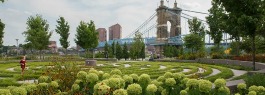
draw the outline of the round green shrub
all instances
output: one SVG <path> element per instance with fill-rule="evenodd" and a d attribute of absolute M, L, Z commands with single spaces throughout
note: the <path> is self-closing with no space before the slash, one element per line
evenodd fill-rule
<path fill-rule="evenodd" d="M 28 93 L 30 93 L 36 90 L 37 90 L 37 85 L 33 84 L 30 84 L 26 86 L 25 87 Z"/>
<path fill-rule="evenodd" d="M 169 95 L 166 89 L 163 89 L 161 93 L 161 95 Z"/>
<path fill-rule="evenodd" d="M 80 86 L 77 84 L 73 84 L 71 90 L 71 91 L 76 92 L 80 90 Z"/>
<path fill-rule="evenodd" d="M 164 76 L 160 76 L 156 79 L 160 82 L 164 82 L 165 81 L 165 77 Z"/>
<path fill-rule="evenodd" d="M 118 89 L 119 90 L 115 90 L 113 93 L 113 95 L 128 95 L 126 90 L 122 89 Z"/>
<path fill-rule="evenodd" d="M 149 84 L 146 89 L 147 92 L 150 93 L 155 93 L 157 90 L 157 86 L 153 84 Z"/>
<path fill-rule="evenodd" d="M 226 86 L 226 80 L 222 79 L 216 79 L 214 83 L 216 88 L 220 88 L 221 87 Z"/>
<path fill-rule="evenodd" d="M 119 69 L 115 69 L 111 71 L 110 74 L 113 75 L 122 75 L 122 73 Z"/>
<path fill-rule="evenodd" d="M 199 83 L 199 90 L 202 92 L 209 93 L 212 89 L 212 83 L 210 81 L 206 80 L 200 80 Z"/>
<path fill-rule="evenodd" d="M 190 78 L 185 78 L 180 81 L 181 82 L 180 86 L 186 88 L 186 85 L 189 79 Z"/>
<path fill-rule="evenodd" d="M 199 83 L 197 79 L 189 79 L 186 84 L 186 86 L 190 88 L 191 87 L 197 87 Z"/>
<path fill-rule="evenodd" d="M 39 83 L 37 87 L 38 87 L 38 89 L 44 90 L 48 89 L 48 83 Z"/>
<path fill-rule="evenodd" d="M 27 90 L 25 88 L 21 87 L 15 87 L 15 88 L 10 90 L 11 94 L 14 95 L 27 95 Z"/>
<path fill-rule="evenodd" d="M 185 90 L 181 90 L 180 93 L 180 95 L 188 95 L 187 91 Z"/>
<path fill-rule="evenodd" d="M 110 92 L 110 87 L 106 85 L 100 85 L 98 88 L 97 93 L 100 95 L 108 95 Z"/>
<path fill-rule="evenodd" d="M 53 80 L 50 84 L 50 86 L 54 88 L 58 88 L 59 86 L 58 82 L 54 81 Z"/>
<path fill-rule="evenodd" d="M 257 91 L 258 90 L 258 86 L 254 86 L 256 85 L 249 87 L 249 91 Z"/>
<path fill-rule="evenodd" d="M 107 84 L 110 88 L 115 89 L 124 88 L 125 84 L 125 81 L 123 79 L 119 78 L 110 78 L 109 80 L 108 78 L 108 83 Z"/>
<path fill-rule="evenodd" d="M 127 87 L 127 91 L 129 95 L 141 95 L 142 93 L 142 89 L 140 85 L 138 84 L 131 84 Z"/>
<path fill-rule="evenodd" d="M 105 84 L 107 83 L 101 82 L 99 84 L 98 82 L 95 86 L 94 84 L 94 94 L 97 95 L 98 95 L 98 90 L 99 86 L 103 85 L 107 85 Z"/>
<path fill-rule="evenodd" d="M 77 79 L 84 80 L 86 80 L 87 73 L 84 71 L 79 71 L 77 74 Z"/>
<path fill-rule="evenodd" d="M 164 78 L 172 78 L 173 76 L 174 75 L 170 72 L 166 72 L 164 75 Z"/>
<path fill-rule="evenodd" d="M 133 83 L 133 78 L 131 76 L 125 75 L 124 74 L 123 79 L 124 79 L 126 83 Z"/>
<path fill-rule="evenodd" d="M 113 75 L 109 78 L 123 78 L 119 75 Z"/>
<path fill-rule="evenodd" d="M 246 87 L 247 87 L 245 83 L 239 83 L 237 86 L 238 89 L 246 89 Z"/>
<path fill-rule="evenodd" d="M 228 87 L 224 86 L 221 87 L 217 90 L 222 93 L 226 93 L 226 95 L 229 95 L 230 93 L 230 89 Z"/>
<path fill-rule="evenodd" d="M 74 83 L 74 84 L 78 84 L 82 82 L 82 80 L 76 79 Z"/>
<path fill-rule="evenodd" d="M 256 95 L 258 94 L 254 91 L 251 91 L 247 94 L 250 95 Z"/>
<path fill-rule="evenodd" d="M 138 82 L 139 80 L 139 78 L 137 74 L 131 74 L 130 77 L 132 77 L 134 81 L 134 82 Z"/>
<path fill-rule="evenodd" d="M 90 74 L 87 74 L 86 78 L 87 82 L 94 83 L 96 83 L 99 79 L 97 74 L 93 73 L 88 73 Z"/>
<path fill-rule="evenodd" d="M 51 78 L 48 76 L 40 76 L 38 79 L 38 83 L 50 83 L 51 82 Z"/>
<path fill-rule="evenodd" d="M 234 94 L 237 95 L 241 95 L 238 93 Z"/>
<path fill-rule="evenodd" d="M 154 80 L 150 83 L 156 85 L 157 87 L 163 84 L 163 83 L 156 80 Z"/>
<path fill-rule="evenodd" d="M 101 79 L 103 78 L 104 72 L 103 71 L 99 71 L 98 77 Z"/>
<path fill-rule="evenodd" d="M 93 68 L 90 68 L 89 72 L 87 73 L 93 73 L 97 75 L 99 75 L 99 72 Z"/>
<path fill-rule="evenodd" d="M 151 81 L 151 79 L 149 75 L 147 74 L 142 74 L 141 76 L 140 74 L 139 80 L 139 84 L 144 85 L 148 86 L 146 85 L 149 84 Z"/>
<path fill-rule="evenodd" d="M 171 86 L 171 87 L 176 85 L 176 82 L 174 78 L 169 78 L 167 79 L 166 79 L 165 83 L 167 86 Z"/>
<path fill-rule="evenodd" d="M 12 95 L 9 89 L 0 89 L 0 95 Z"/>
<path fill-rule="evenodd" d="M 180 81 L 181 80 L 186 76 L 182 73 L 173 73 L 173 78 L 175 78 L 175 79 Z"/>
<path fill-rule="evenodd" d="M 106 79 L 110 78 L 110 74 L 108 73 L 104 73 L 102 77 L 104 78 L 102 79 Z"/>

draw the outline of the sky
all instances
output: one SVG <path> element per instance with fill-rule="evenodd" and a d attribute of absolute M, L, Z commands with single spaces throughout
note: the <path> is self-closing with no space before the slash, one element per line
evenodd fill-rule
<path fill-rule="evenodd" d="M 138 27 L 147 19 L 153 14 L 160 3 L 160 0 L 7 0 L 3 3 L 0 3 L 0 19 L 5 25 L 3 43 L 5 45 L 16 45 L 17 43 L 15 39 L 19 39 L 18 42 L 20 44 L 25 44 L 25 36 L 22 34 L 27 28 L 26 22 L 28 17 L 38 14 L 42 15 L 42 17 L 48 21 L 49 26 L 49 31 L 53 32 L 52 36 L 49 40 L 57 41 L 57 44 L 60 48 L 59 38 L 61 37 L 55 32 L 55 28 L 57 24 L 56 20 L 58 20 L 60 16 L 64 17 L 68 22 L 70 26 L 70 34 L 69 39 L 70 43 L 70 47 L 75 46 L 74 40 L 76 32 L 76 28 L 81 21 L 89 22 L 91 20 L 95 22 L 96 28 L 106 28 L 108 32 L 108 27 L 115 24 L 119 23 L 122 27 L 122 37 L 125 37 Z M 207 13 L 211 6 L 211 0 L 177 0 L 178 6 L 183 9 L 188 10 L 197 11 Z M 188 12 L 183 12 L 185 13 L 199 18 L 205 20 L 205 15 Z M 174 0 L 164 0 L 166 6 L 173 7 Z M 187 26 L 183 22 L 182 27 L 183 34 L 187 34 Z"/>

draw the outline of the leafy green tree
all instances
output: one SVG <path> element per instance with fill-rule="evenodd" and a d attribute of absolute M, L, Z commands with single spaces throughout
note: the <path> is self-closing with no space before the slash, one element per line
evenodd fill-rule
<path fill-rule="evenodd" d="M 111 47 L 111 56 L 112 54 L 115 59 L 116 57 L 116 53 L 115 55 L 116 51 L 115 48 L 116 50 L 116 45 L 114 41 L 113 40 L 113 44 L 112 42 L 110 49 Z"/>
<path fill-rule="evenodd" d="M 117 42 L 116 43 L 116 56 L 119 61 L 123 56 L 122 49 L 121 45 Z"/>
<path fill-rule="evenodd" d="M 27 21 L 27 30 L 24 32 L 23 33 L 26 37 L 26 42 L 31 43 L 32 43 L 32 47 L 37 50 L 39 50 L 40 57 L 41 59 L 42 50 L 47 49 L 49 44 L 49 40 L 52 34 L 53 33 L 49 32 L 49 25 L 46 20 L 43 19 L 41 15 L 38 15 L 34 16 L 30 16 Z"/>
<path fill-rule="evenodd" d="M 196 34 L 202 37 L 203 39 L 205 35 L 205 28 L 202 23 L 203 22 L 199 21 L 195 16 L 192 20 L 188 20 L 189 28 L 191 33 Z"/>
<path fill-rule="evenodd" d="M 142 62 L 143 60 L 144 58 L 145 60 L 145 55 L 146 57 L 145 52 L 145 44 L 143 42 L 142 45 L 139 57 L 142 58 Z"/>
<path fill-rule="evenodd" d="M 252 39 L 252 52 L 253 66 L 253 70 L 255 70 L 255 58 L 256 50 L 255 46 L 256 35 L 264 35 L 265 25 L 264 27 L 265 21 L 264 23 L 265 17 L 264 18 L 265 13 L 265 9 L 264 11 L 265 5 L 264 6 L 265 2 L 264 0 L 244 0 L 239 2 L 238 0 L 216 0 L 219 5 L 223 5 L 226 12 L 226 16 L 229 18 L 235 19 L 236 22 L 232 25 L 231 26 L 231 27 L 235 27 L 241 31 L 240 34 L 246 37 L 248 36 L 249 37 Z"/>
<path fill-rule="evenodd" d="M 22 48 L 26 50 L 30 50 L 33 55 L 33 48 L 34 50 L 32 43 L 25 43 L 27 44 L 23 44 L 22 47 Z"/>
<path fill-rule="evenodd" d="M 128 48 L 126 42 L 125 42 L 123 46 L 123 57 L 126 61 L 129 57 L 129 55 Z"/>
<path fill-rule="evenodd" d="M 109 46 L 107 42 L 105 42 L 104 49 L 105 58 L 108 58 L 109 50 Z"/>
<path fill-rule="evenodd" d="M 144 44 L 143 40 L 142 35 L 140 32 L 136 32 L 135 34 L 134 41 L 131 46 L 130 51 L 130 58 L 135 60 L 136 59 L 140 58 L 140 53 L 141 55 L 140 51 L 141 53 L 141 49 Z"/>
<path fill-rule="evenodd" d="M 69 46 L 69 41 L 67 41 L 70 33 L 69 32 L 70 26 L 69 26 L 67 21 L 65 21 L 64 17 L 60 17 L 57 21 L 58 25 L 56 25 L 56 27 L 55 31 L 60 35 L 60 40 L 59 38 L 60 43 L 65 50 L 65 54 L 67 54 L 67 49 Z"/>
<path fill-rule="evenodd" d="M 5 25 L 1 20 L 0 18 L 0 46 L 1 48 L 3 43 L 4 31 Z"/>
<path fill-rule="evenodd" d="M 163 53 L 164 56 L 172 58 L 173 57 L 177 57 L 178 55 L 178 48 L 177 48 L 174 46 L 167 45 L 165 46 L 163 52 L 164 50 L 164 55 Z"/>
<path fill-rule="evenodd" d="M 198 35 L 194 34 L 190 34 L 184 37 L 184 45 L 186 48 L 191 49 L 191 53 L 194 53 L 201 49 L 203 46 L 204 48 L 204 41 L 202 41 L 201 37 Z"/>
<path fill-rule="evenodd" d="M 93 21 L 91 21 L 88 23 L 87 23 L 83 21 L 81 21 L 79 26 L 77 28 L 77 34 L 74 36 L 76 36 L 75 41 L 77 44 L 78 45 L 84 49 L 86 50 L 86 54 L 88 54 L 89 49 L 93 49 L 93 48 L 97 47 L 98 43 L 98 33 L 95 29 L 95 26 Z M 87 58 L 89 57 L 87 56 L 86 56 Z"/>
<path fill-rule="evenodd" d="M 209 12 L 210 14 L 207 18 L 206 16 L 207 22 L 209 25 L 210 31 L 209 31 L 206 33 L 210 35 L 212 40 L 213 40 L 215 45 L 218 47 L 220 46 L 220 41 L 221 43 L 222 38 L 225 28 L 224 28 L 226 24 L 225 23 L 223 19 L 224 15 L 223 17 L 224 13 L 224 9 L 223 6 L 218 5 L 215 1 L 215 0 L 212 1 L 212 6 L 210 10 L 209 8 Z"/>

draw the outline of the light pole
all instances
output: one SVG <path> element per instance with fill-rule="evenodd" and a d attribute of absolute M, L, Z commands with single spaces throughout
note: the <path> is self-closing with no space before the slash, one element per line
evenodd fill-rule
<path fill-rule="evenodd" d="M 18 55 L 18 51 L 19 49 L 18 44 L 18 40 L 20 39 L 16 39 L 17 45 L 17 57 Z"/>

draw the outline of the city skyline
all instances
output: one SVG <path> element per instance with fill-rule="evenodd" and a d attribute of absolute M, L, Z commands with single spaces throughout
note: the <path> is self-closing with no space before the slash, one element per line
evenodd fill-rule
<path fill-rule="evenodd" d="M 69 22 L 70 26 L 70 35 L 69 39 L 70 43 L 70 47 L 75 45 L 74 39 L 76 31 L 75 30 L 81 20 L 88 22 L 89 20 L 93 20 L 96 24 L 96 28 L 104 27 L 106 28 L 114 24 L 114 23 L 118 23 L 122 25 L 122 30 L 123 32 L 121 36 L 125 37 L 132 32 L 139 26 L 148 18 L 153 14 L 158 6 L 160 0 L 126 0 L 128 1 L 120 0 L 114 0 L 110 1 L 102 0 L 79 0 L 75 1 L 67 0 L 25 0 L 21 1 L 15 0 L 9 0 L 0 4 L 0 19 L 5 23 L 6 27 L 4 31 L 5 32 L 3 45 L 16 45 L 16 40 L 14 39 L 19 39 L 19 44 L 24 44 L 25 37 L 22 34 L 22 32 L 26 31 L 26 21 L 29 16 L 34 16 L 39 13 L 43 18 L 47 20 L 50 25 L 50 31 L 53 31 L 53 34 L 50 40 L 56 41 L 58 46 L 60 46 L 59 41 L 59 35 L 54 31 L 57 19 L 62 16 Z M 203 12 L 207 12 L 207 11 L 211 6 L 211 0 L 187 0 L 183 1 L 177 0 L 179 7 L 185 9 Z M 201 19 L 205 19 L 205 15 L 190 13 L 188 13 Z M 172 7 L 175 0 L 169 0 L 169 4 L 165 1 L 165 5 Z M 14 33 L 16 35 L 14 38 Z"/>

